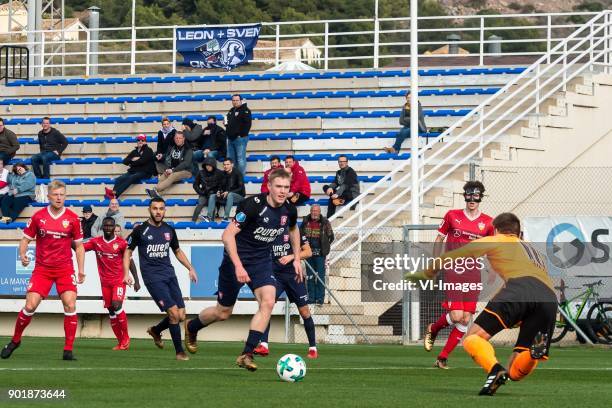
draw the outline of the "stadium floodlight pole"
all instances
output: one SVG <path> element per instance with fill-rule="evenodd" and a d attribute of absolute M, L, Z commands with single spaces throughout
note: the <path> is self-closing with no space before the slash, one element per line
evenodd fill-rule
<path fill-rule="evenodd" d="M 132 0 L 131 21 L 131 54 L 130 58 L 131 60 L 130 67 L 130 71 L 131 75 L 135 75 L 136 52 L 136 29 L 135 25 L 136 15 L 136 0 Z"/>
<path fill-rule="evenodd" d="M 419 210 L 420 202 L 419 179 L 419 159 L 418 155 L 419 147 L 419 126 L 418 91 L 418 27 L 417 23 L 418 15 L 418 0 L 410 0 L 410 87 L 411 107 L 410 111 L 411 163 L 411 224 L 420 224 L 420 217 Z"/>

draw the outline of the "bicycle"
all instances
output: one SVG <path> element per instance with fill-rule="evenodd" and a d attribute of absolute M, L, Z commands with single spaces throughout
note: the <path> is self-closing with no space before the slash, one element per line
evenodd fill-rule
<path fill-rule="evenodd" d="M 565 289 L 581 289 L 579 288 L 568 288 L 562 278 L 560 285 L 554 288 L 560 290 L 560 295 L 559 308 L 565 312 L 565 316 L 560 312 L 559 311 L 551 341 L 553 343 L 558 342 L 570 331 L 575 331 L 574 326 L 566 320 L 566 316 L 576 325 L 579 318 L 589 302 L 594 301 L 586 314 L 586 324 L 584 328 L 585 334 L 597 343 L 612 344 L 612 299 L 606 299 L 600 298 L 596 288 L 605 285 L 601 280 L 594 282 L 588 283 L 581 285 L 587 289 L 570 299 L 565 298 Z M 572 308 L 572 305 L 576 300 L 580 300 L 578 307 Z M 580 335 L 578 337 L 579 341 L 584 342 Z"/>

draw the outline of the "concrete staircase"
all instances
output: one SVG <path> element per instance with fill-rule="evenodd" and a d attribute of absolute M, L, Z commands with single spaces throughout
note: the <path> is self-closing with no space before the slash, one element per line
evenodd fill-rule
<path fill-rule="evenodd" d="M 553 193 L 547 186 L 556 176 L 525 178 L 519 169 L 548 166 L 562 168 L 579 165 L 609 166 L 609 153 L 612 149 L 612 128 L 610 124 L 608 104 L 612 97 L 612 75 L 590 73 L 578 77 L 569 84 L 566 91 L 560 92 L 541 102 L 539 111 L 516 123 L 503 135 L 484 149 L 482 156 L 473 158 L 479 169 L 478 179 L 484 178 L 487 195 L 502 205 L 490 205 L 487 198 L 483 201 L 482 210 L 494 216 L 503 211 L 514 211 L 521 215 L 521 207 L 535 197 Z M 376 248 L 375 255 L 382 256 L 392 254 L 393 243 L 403 241 L 402 225 L 411 223 L 409 211 L 403 211 L 386 228 L 371 233 L 361 245 L 361 251 L 352 251 L 332 265 L 329 272 L 329 285 L 338 300 L 349 312 L 372 342 L 401 342 L 401 336 L 393 335 L 393 326 L 377 325 L 377 319 L 395 303 L 361 303 L 363 268 L 371 267 L 366 260 L 373 254 L 366 247 L 371 246 Z M 460 167 L 426 193 L 421 205 L 421 224 L 438 224 L 449 209 L 463 207 L 462 186 L 469 178 L 468 165 Z M 315 320 L 321 340 L 328 342 L 358 343 L 364 340 L 346 318 L 340 319 L 333 299 L 329 299 L 330 305 L 320 308 L 314 308 Z M 566 180 L 568 188 L 579 188 L 583 191 L 596 187 L 602 181 L 592 180 L 592 185 L 576 185 L 585 181 Z M 502 185 L 486 184 L 486 180 L 492 172 L 503 175 L 508 182 Z M 382 220 L 388 211 L 381 211 L 376 218 Z M 423 234 L 425 240 L 434 238 L 435 234 Z M 343 248 L 335 248 L 330 257 L 339 253 Z M 557 188 L 555 194 L 566 194 Z M 395 180 L 405 174 L 399 172 Z M 410 186 L 408 180 L 402 187 Z M 440 143 L 432 148 L 440 148 Z M 363 219 L 371 214 L 365 213 Z M 383 199 L 381 204 L 389 200 Z"/>

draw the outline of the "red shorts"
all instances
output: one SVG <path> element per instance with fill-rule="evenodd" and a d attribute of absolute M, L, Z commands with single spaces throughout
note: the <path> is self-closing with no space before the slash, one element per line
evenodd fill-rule
<path fill-rule="evenodd" d="M 40 294 L 43 298 L 47 297 L 54 283 L 55 283 L 58 296 L 67 291 L 77 292 L 77 286 L 76 277 L 73 271 L 52 271 L 44 269 L 37 269 L 35 268 L 30 279 L 27 292 L 34 292 Z"/>
<path fill-rule="evenodd" d="M 104 308 L 109 308 L 113 301 L 119 301 L 123 302 L 125 298 L 126 290 L 126 285 L 122 283 L 118 284 L 110 285 L 103 284 L 101 285 Z"/>
<path fill-rule="evenodd" d="M 450 311 L 457 310 L 468 312 L 472 314 L 476 312 L 477 305 L 477 301 L 445 301 L 442 303 L 442 307 Z"/>

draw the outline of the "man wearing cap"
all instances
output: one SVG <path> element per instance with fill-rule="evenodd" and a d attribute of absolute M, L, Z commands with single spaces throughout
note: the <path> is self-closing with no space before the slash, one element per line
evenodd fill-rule
<path fill-rule="evenodd" d="M 137 136 L 137 147 L 129 153 L 123 161 L 123 164 L 129 167 L 127 172 L 116 179 L 113 189 L 106 187 L 105 198 L 109 199 L 117 198 L 130 186 L 152 177 L 156 172 L 154 152 L 147 144 L 147 137 L 143 134 Z"/>
<path fill-rule="evenodd" d="M 91 205 L 85 205 L 82 210 L 82 217 L 80 217 L 81 227 L 82 225 L 83 235 L 84 239 L 88 239 L 92 237 L 91 231 L 93 226 L 98 218 L 98 216 L 94 214 Z"/>

